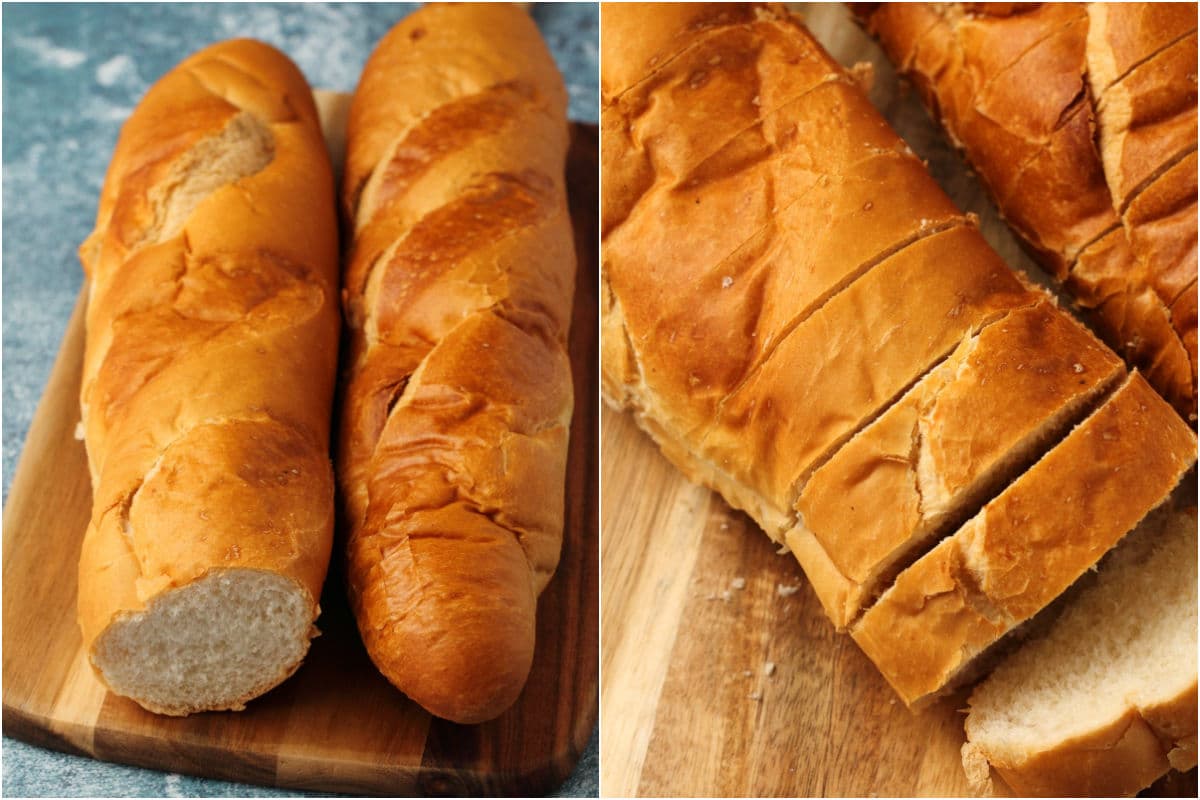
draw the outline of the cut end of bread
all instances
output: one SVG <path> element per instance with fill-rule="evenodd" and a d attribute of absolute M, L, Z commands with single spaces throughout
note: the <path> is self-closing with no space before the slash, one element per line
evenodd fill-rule
<path fill-rule="evenodd" d="M 1099 573 L 1075 591 L 1061 616 L 1043 637 L 1032 640 L 999 666 L 972 694 L 966 728 L 969 743 L 963 749 L 963 766 L 970 778 L 990 763 L 1011 787 L 1022 794 L 1056 795 L 1086 792 L 1112 795 L 1133 794 L 1175 765 L 1194 765 L 1197 663 L 1196 512 L 1173 513 L 1168 507 L 1153 515 L 1101 564 Z"/>
<path fill-rule="evenodd" d="M 317 610 L 307 591 L 295 581 L 275 573 L 250 569 L 217 570 L 183 587 L 162 593 L 145 611 L 119 616 L 96 640 L 91 655 L 92 664 L 112 691 L 131 698 L 151 712 L 179 716 L 201 711 L 243 709 L 245 703 L 279 684 L 298 668 L 316 631 L 313 625 Z"/>

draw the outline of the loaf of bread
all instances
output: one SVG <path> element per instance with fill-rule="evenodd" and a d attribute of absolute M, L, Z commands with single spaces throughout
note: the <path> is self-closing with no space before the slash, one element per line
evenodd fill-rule
<path fill-rule="evenodd" d="M 1168 496 L 1195 461 L 1195 438 L 1190 429 L 1136 371 L 1091 415 L 958 530 L 905 570 L 851 629 L 851 634 L 908 705 L 919 705 L 971 674 L 971 664 L 1004 636 L 1044 608 L 1089 569 Z"/>
<path fill-rule="evenodd" d="M 516 6 L 466 4 L 424 7 L 391 30 L 370 56 L 350 107 L 343 201 L 353 240 L 344 278 L 344 313 L 351 337 L 343 378 L 338 463 L 348 538 L 347 565 L 350 596 L 362 637 L 373 662 L 390 681 L 431 713 L 463 724 L 492 719 L 512 705 L 525 683 L 533 659 L 537 598 L 557 566 L 562 537 L 566 451 L 573 400 L 566 346 L 576 263 L 563 183 L 567 138 L 565 88 L 533 21 Z"/>
<path fill-rule="evenodd" d="M 815 466 L 967 338 L 1011 309 L 1038 301 L 990 250 L 971 221 L 958 212 L 855 85 L 791 19 L 760 8 L 753 23 L 691 29 L 692 42 L 601 108 L 603 132 L 624 131 L 625 145 L 605 143 L 602 300 L 603 388 L 611 403 L 630 410 L 692 479 L 712 486 L 779 540 L 791 525 L 797 488 Z M 602 25 L 632 14 L 650 31 L 671 23 L 682 9 L 620 4 L 602 7 Z M 654 180 L 629 182 L 608 177 L 633 163 L 652 165 Z M 601 77 L 626 68 L 619 38 L 611 55 L 606 35 Z"/>
<path fill-rule="evenodd" d="M 214 45 L 187 59 L 152 87 L 123 128 L 103 187 L 95 229 L 79 251 L 90 282 L 81 407 L 93 492 L 93 512 L 80 557 L 78 611 L 84 646 L 96 671 L 109 688 L 153 711 L 175 715 L 211 709 L 235 709 L 281 682 L 297 668 L 308 649 L 331 549 L 335 492 L 328 450 L 338 343 L 337 232 L 333 180 L 310 89 L 298 69 L 282 54 L 259 41 L 237 40 Z"/>
<path fill-rule="evenodd" d="M 993 789 L 993 771 L 1016 794 L 1048 796 L 1076 795 L 1099 796 L 1133 795 L 1172 768 L 1182 771 L 1195 767 L 1197 759 L 1197 520 L 1194 508 L 1184 511 L 1158 511 L 1100 564 L 1099 574 L 1067 596 L 1065 609 L 1045 634 L 1023 645 L 972 692 L 962 758 L 968 775 L 981 792 Z"/>
<path fill-rule="evenodd" d="M 849 629 L 906 701 L 916 702 L 941 690 L 1005 631 L 1036 613 L 1165 498 L 1194 459 L 1195 437 L 1178 415 L 1094 336 L 1006 267 L 866 100 L 862 91 L 787 12 L 775 6 L 608 4 L 602 8 L 602 41 L 603 218 L 602 223 L 602 378 L 606 401 L 632 415 L 685 475 L 716 490 L 797 555 L 835 624 Z M 980 574 L 953 570 L 949 593 L 965 601 L 962 619 L 900 614 L 908 597 L 929 598 L 946 551 L 976 556 Z M 977 634 L 965 613 L 996 607 L 1006 624 Z M 1030 507 L 1050 509 L 1042 525 L 1024 525 Z M 968 644 L 961 664 L 946 665 Z M 1038 586 L 1021 597 L 1020 582 Z"/>
<path fill-rule="evenodd" d="M 1156 388 L 1194 424 L 1196 408 L 1197 148 L 1197 12 L 1195 3 L 986 4 L 866 3 L 855 9 L 903 74 L 916 86 L 934 116 L 961 149 L 1028 250 L 1088 314 L 1105 340 L 1145 373 Z"/>

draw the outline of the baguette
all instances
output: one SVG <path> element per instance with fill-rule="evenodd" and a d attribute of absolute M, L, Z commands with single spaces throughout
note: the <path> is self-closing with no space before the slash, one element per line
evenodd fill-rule
<path fill-rule="evenodd" d="M 1195 509 L 1157 512 L 1101 563 L 1098 576 L 1069 597 L 1065 610 L 1044 635 L 1023 645 L 972 692 L 966 724 L 968 741 L 963 748 L 963 764 L 981 792 L 992 789 L 992 770 L 1015 792 L 1026 795 L 1134 795 L 1172 768 L 1183 771 L 1196 767 L 1197 704 L 1197 522 Z"/>
<path fill-rule="evenodd" d="M 237 40 L 213 45 L 182 62 L 151 88 L 123 128 L 102 191 L 95 229 L 79 250 L 90 283 L 81 407 L 93 492 L 93 512 L 80 555 L 78 611 L 84 647 L 97 674 L 111 690 L 159 713 L 178 715 L 204 710 L 237 709 L 291 675 L 308 649 L 331 549 L 334 502 L 328 439 L 338 341 L 336 221 L 331 171 L 310 90 L 300 72 L 284 55 L 259 41 Z"/>
<path fill-rule="evenodd" d="M 495 718 L 513 704 L 525 683 L 533 659 L 537 597 L 554 572 L 561 549 L 566 448 L 573 402 L 571 375 L 566 349 L 575 265 L 564 183 L 567 137 L 565 88 L 534 24 L 519 7 L 473 4 L 425 7 L 392 28 L 369 58 L 351 104 L 343 201 L 354 235 L 345 275 L 343 304 L 351 339 L 340 416 L 339 479 L 348 529 L 347 570 L 351 603 L 367 650 L 378 668 L 392 683 L 431 713 L 463 724 Z"/>
<path fill-rule="evenodd" d="M 994 8 L 976 4 L 889 3 L 858 6 L 855 11 L 904 75 L 915 84 L 934 117 L 966 156 L 1023 243 L 1088 315 L 1103 338 L 1146 376 L 1180 413 L 1195 424 L 1197 355 L 1193 309 L 1196 277 L 1197 16 L 1195 3 L 1061 3 Z"/>
<path fill-rule="evenodd" d="M 972 662 L 999 639 L 1046 606 L 1092 566 L 1167 497 L 1195 461 L 1195 435 L 1168 407 L 1136 371 L 1106 402 L 1039 461 L 957 531 L 908 568 L 852 628 L 852 635 L 908 706 L 922 705 L 969 673 Z"/>

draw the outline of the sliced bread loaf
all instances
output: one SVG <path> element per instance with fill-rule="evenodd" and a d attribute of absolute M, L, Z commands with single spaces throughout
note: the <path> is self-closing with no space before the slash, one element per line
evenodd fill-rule
<path fill-rule="evenodd" d="M 952 535 L 907 569 L 851 629 L 854 638 L 910 707 L 920 705 L 972 676 L 977 659 L 1007 634 L 1042 610 L 1092 567 L 1152 510 L 1162 504 L 1195 460 L 1195 435 L 1136 371 L 1106 402 L 1045 456 Z"/>

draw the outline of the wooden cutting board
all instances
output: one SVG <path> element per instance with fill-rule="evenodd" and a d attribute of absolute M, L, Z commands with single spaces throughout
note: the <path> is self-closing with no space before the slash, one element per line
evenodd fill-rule
<path fill-rule="evenodd" d="M 949 697 L 920 715 L 910 713 L 851 639 L 835 632 L 792 555 L 782 554 L 747 516 L 732 510 L 716 495 L 685 480 L 628 417 L 605 407 L 602 413 L 602 697 L 601 791 L 604 796 L 970 796 L 960 762 L 965 692 Z M 799 4 L 811 30 L 842 65 L 870 61 L 876 74 L 871 99 L 920 156 L 959 206 L 980 214 L 983 233 L 1009 264 L 1042 278 L 997 215 L 983 191 L 927 117 L 917 98 L 901 88 L 881 51 L 851 21 L 843 4 Z M 1195 796 L 1195 773 L 1171 776 L 1157 791 Z"/>
<path fill-rule="evenodd" d="M 321 602 L 320 631 L 304 664 L 292 678 L 239 713 L 219 712 L 174 719 L 150 714 L 129 700 L 105 692 L 86 663 L 75 618 L 77 561 L 92 498 L 83 444 L 74 438 L 83 348 L 86 295 L 81 293 L 17 466 L 3 520 L 3 733 L 43 746 L 106 760 L 196 775 L 307 790 L 389 794 L 530 795 L 552 791 L 569 774 L 596 725 L 598 667 L 597 342 L 597 129 L 575 124 L 568 173 L 579 263 L 570 348 L 576 396 L 568 465 L 565 538 L 559 570 L 539 601 L 537 647 L 529 681 L 516 706 L 497 720 L 478 726 L 461 726 L 432 718 L 389 684 L 369 662 L 346 602 L 336 557 Z M 321 97 L 332 148 L 336 152 L 344 97 Z"/>

